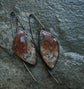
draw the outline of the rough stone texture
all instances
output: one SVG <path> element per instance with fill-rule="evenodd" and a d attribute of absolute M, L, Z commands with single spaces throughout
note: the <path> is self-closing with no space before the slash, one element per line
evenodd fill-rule
<path fill-rule="evenodd" d="M 84 0 L 0 0 L 0 45 L 7 49 L 7 50 L 0 48 L 0 89 L 84 89 L 84 44 Z M 46 66 L 38 55 L 37 56 L 38 63 L 37 64 L 35 67 L 30 67 L 33 74 L 38 81 L 38 83 L 35 82 L 30 75 L 29 72 L 27 72 L 22 62 L 17 56 L 13 55 L 12 46 L 12 41 L 13 41 L 11 29 L 10 18 L 10 12 L 13 11 L 17 14 L 17 15 L 24 26 L 25 26 L 26 32 L 30 33 L 29 32 L 29 27 L 27 18 L 25 14 L 34 13 L 40 20 L 44 25 L 45 26 L 47 31 L 53 34 L 58 40 L 60 44 L 60 53 L 58 61 L 55 67 L 52 71 L 53 76 L 57 79 L 59 83 L 56 83 L 54 80 L 48 73 Z M 38 30 L 39 26 L 34 22 L 36 25 L 36 29 L 34 26 L 33 29 L 34 31 Z M 8 54 L 8 50 L 9 52 L 11 55 Z M 15 29 L 15 27 L 12 28 Z"/>

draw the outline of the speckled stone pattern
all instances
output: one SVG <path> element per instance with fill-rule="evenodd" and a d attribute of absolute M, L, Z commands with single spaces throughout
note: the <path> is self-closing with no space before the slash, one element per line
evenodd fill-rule
<path fill-rule="evenodd" d="M 17 54 L 19 56 L 25 61 L 29 63 L 30 64 L 35 65 L 36 63 L 36 54 L 34 46 L 32 42 L 32 41 L 31 37 L 27 36 L 27 35 L 24 31 L 20 30 L 19 30 L 16 35 L 14 39 L 13 45 L 14 49 L 14 50 Z"/>
<path fill-rule="evenodd" d="M 7 49 L 6 51 L 0 48 L 0 89 L 84 89 L 84 0 L 0 0 L 0 45 Z M 38 62 L 35 67 L 31 67 L 29 66 L 32 73 L 38 81 L 40 83 L 36 83 L 32 78 L 28 72 L 26 70 L 22 62 L 22 61 L 15 56 L 11 56 L 7 53 L 8 50 L 10 54 L 12 54 L 12 48 L 11 50 L 13 40 L 12 33 L 10 27 L 11 27 L 10 20 L 10 15 L 11 11 L 15 12 L 15 13 L 19 18 L 20 22 L 24 25 L 26 34 L 27 33 L 30 33 L 30 27 L 28 26 L 29 22 L 27 17 L 26 14 L 28 15 L 31 13 L 35 14 L 35 15 L 42 23 L 46 27 L 46 31 L 50 32 L 52 34 L 58 39 L 60 51 L 59 57 L 57 62 L 54 68 L 51 72 L 56 79 L 57 79 L 59 83 L 57 84 L 51 76 L 50 77 L 47 71 L 46 72 L 46 67 L 41 59 L 38 55 L 38 51 L 37 54 L 37 60 Z M 40 31 L 40 27 L 38 23 L 31 18 L 31 22 L 33 33 L 34 33 L 33 36 L 36 37 L 36 32 Z M 14 25 L 13 24 L 13 29 L 17 28 Z M 35 43 L 38 48 L 37 44 L 39 43 Z M 5 9 L 6 11 L 8 13 L 5 13 Z M 36 41 L 34 42 L 37 42 L 37 39 L 35 39 Z M 2 1 L 2 6 L 1 4 Z M 3 8 L 4 6 L 4 10 Z M 33 24 L 34 22 L 34 26 Z M 34 32 L 35 30 L 35 34 Z"/>
<path fill-rule="evenodd" d="M 53 69 L 57 61 L 58 56 L 59 52 L 59 45 L 56 39 L 52 34 L 45 31 L 41 30 L 40 35 L 40 46 L 41 54 L 43 58 L 43 59 L 50 69 Z"/>

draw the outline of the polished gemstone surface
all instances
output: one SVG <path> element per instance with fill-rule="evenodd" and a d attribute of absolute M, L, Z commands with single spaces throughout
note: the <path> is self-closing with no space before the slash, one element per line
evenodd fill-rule
<path fill-rule="evenodd" d="M 16 35 L 14 39 L 13 46 L 14 50 L 17 54 L 19 56 L 25 61 L 33 65 L 36 64 L 36 54 L 34 46 L 32 42 L 32 40 L 30 36 L 27 36 L 25 32 L 20 30 L 19 30 Z"/>
<path fill-rule="evenodd" d="M 40 35 L 40 51 L 44 61 L 48 66 L 49 68 L 53 69 L 57 61 L 57 60 L 59 53 L 59 46 L 58 42 L 54 36 L 52 34 L 45 31 L 41 30 Z"/>

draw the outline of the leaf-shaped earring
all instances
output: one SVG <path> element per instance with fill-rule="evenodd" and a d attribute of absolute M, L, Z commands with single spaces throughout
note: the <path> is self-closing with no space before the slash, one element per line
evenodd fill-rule
<path fill-rule="evenodd" d="M 54 68 L 57 61 L 57 60 L 59 53 L 59 46 L 58 42 L 54 36 L 50 33 L 43 30 L 41 30 L 40 35 L 40 52 L 44 61 L 50 69 L 53 69 Z"/>
<path fill-rule="evenodd" d="M 16 34 L 14 36 L 14 32 L 12 28 L 12 31 L 14 40 L 13 41 L 13 49 L 16 54 L 22 59 L 25 66 L 29 72 L 32 76 L 35 81 L 36 81 L 36 80 L 32 74 L 29 70 L 26 64 L 27 63 L 32 64 L 30 65 L 35 65 L 36 63 L 36 53 L 34 45 L 32 39 L 29 35 L 25 33 L 24 28 L 20 21 L 19 20 L 16 16 L 14 12 L 12 12 L 11 15 L 12 19 L 11 17 L 11 29 L 12 27 L 13 23 L 12 25 L 13 21 L 12 23 L 13 19 L 14 16 L 17 21 L 17 25 L 18 23 L 18 21 L 21 26 L 17 26 L 16 30 Z"/>
<path fill-rule="evenodd" d="M 49 69 L 53 69 L 54 68 L 57 61 L 57 59 L 59 55 L 59 46 L 58 42 L 54 36 L 50 33 L 46 31 L 45 32 L 45 27 L 44 26 L 38 19 L 34 14 L 30 14 L 29 19 L 30 20 L 30 18 L 31 16 L 35 18 L 39 23 L 41 26 L 41 30 L 39 34 L 39 41 L 40 53 L 43 60 L 45 62 Z M 50 70 L 48 71 L 53 78 L 58 82 L 51 73 Z M 33 34 L 32 29 L 31 30 L 31 35 L 32 33 Z M 30 26 L 31 28 L 31 25 Z M 33 37 L 33 39 L 34 39 L 34 38 Z M 29 21 L 29 22 L 30 22 L 30 21 Z M 32 36 L 33 36 L 33 35 L 32 35 Z"/>

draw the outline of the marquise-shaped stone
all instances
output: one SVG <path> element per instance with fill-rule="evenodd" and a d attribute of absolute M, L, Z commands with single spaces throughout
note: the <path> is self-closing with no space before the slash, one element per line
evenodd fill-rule
<path fill-rule="evenodd" d="M 19 30 L 16 35 L 13 42 L 13 48 L 16 53 L 20 58 L 21 56 L 21 60 L 22 59 L 30 64 L 35 65 L 36 63 L 36 53 L 34 45 L 30 36 L 26 36 L 28 35 L 22 30 Z"/>
<path fill-rule="evenodd" d="M 58 42 L 54 36 L 48 32 L 47 32 L 43 30 L 41 30 L 40 35 L 40 50 L 42 57 L 44 61 L 50 69 L 53 69 L 57 61 L 57 60 L 59 53 L 59 46 Z"/>

